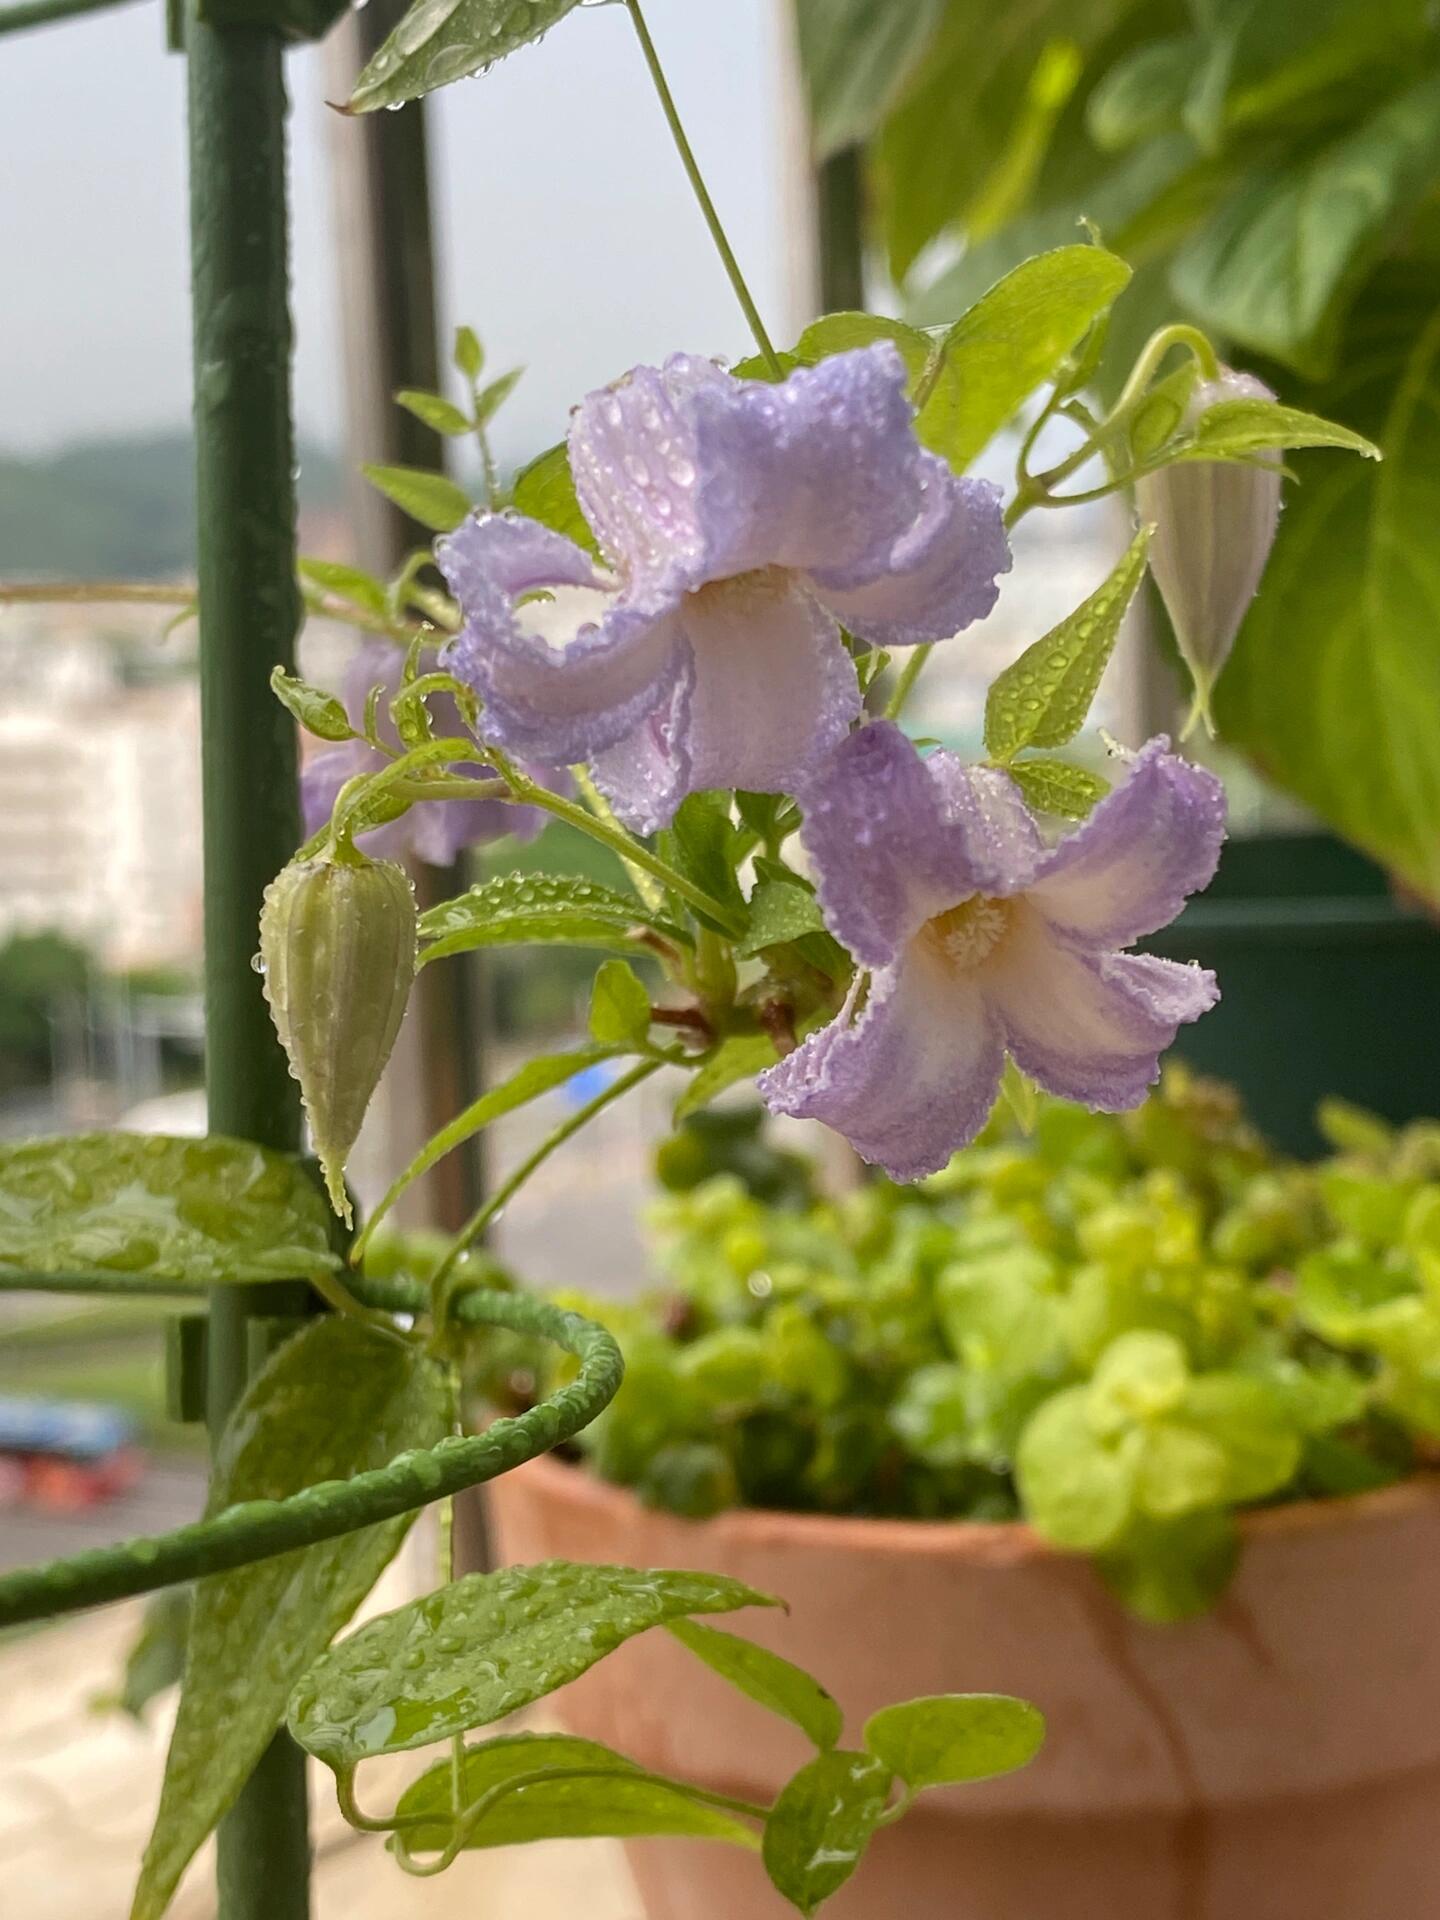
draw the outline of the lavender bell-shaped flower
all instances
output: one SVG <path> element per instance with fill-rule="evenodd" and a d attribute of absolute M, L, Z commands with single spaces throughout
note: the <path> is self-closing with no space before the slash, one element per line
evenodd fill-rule
<path fill-rule="evenodd" d="M 1282 479 L 1278 455 L 1261 454 L 1251 462 L 1180 460 L 1140 479 L 1136 489 L 1140 517 L 1156 526 L 1148 558 L 1194 684 L 1194 705 L 1186 733 L 1199 719 L 1213 735 L 1210 702 L 1214 685 L 1228 658 L 1244 616 L 1257 590 L 1276 534 Z M 1191 428 L 1206 410 L 1228 400 L 1274 400 L 1273 392 L 1254 377 L 1222 367 L 1216 379 L 1196 384 L 1183 423 Z"/>

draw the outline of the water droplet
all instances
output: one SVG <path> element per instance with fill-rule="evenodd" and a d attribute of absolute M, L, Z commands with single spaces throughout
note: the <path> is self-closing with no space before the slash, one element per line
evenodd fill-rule
<path fill-rule="evenodd" d="M 258 951 L 251 956 L 250 964 L 252 971 L 261 976 L 265 975 L 267 971 L 267 963 L 262 953 Z"/>

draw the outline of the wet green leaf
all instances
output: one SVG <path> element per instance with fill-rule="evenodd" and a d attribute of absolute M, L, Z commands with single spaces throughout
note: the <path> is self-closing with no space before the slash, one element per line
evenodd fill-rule
<path fill-rule="evenodd" d="M 467 1849 L 475 1849 L 570 1837 L 633 1837 L 663 1835 L 719 1840 L 758 1851 L 759 1832 L 722 1810 L 699 1803 L 680 1786 L 644 1775 L 635 1762 L 596 1742 L 558 1733 L 503 1735 L 466 1749 L 461 1779 L 461 1806 L 473 1807 L 483 1796 L 541 1771 L 568 1770 L 582 1776 L 574 1779 L 554 1778 L 500 1792 L 464 1842 Z M 434 1814 L 434 1823 L 408 1829 L 404 1837 L 411 1853 L 441 1851 L 452 1834 L 454 1778 L 448 1755 L 405 1790 L 396 1813 L 403 1821 Z"/>
<path fill-rule="evenodd" d="M 270 685 L 280 702 L 302 727 L 317 737 L 332 742 L 346 741 L 356 737 L 343 704 L 338 698 L 322 689 L 287 674 L 278 664 L 271 673 Z"/>
<path fill-rule="evenodd" d="M 723 1040 L 697 1069 L 676 1102 L 674 1117 L 676 1123 L 705 1106 L 727 1088 L 742 1080 L 753 1077 L 777 1061 L 778 1055 L 773 1041 L 767 1033 L 732 1035 Z"/>
<path fill-rule="evenodd" d="M 369 1622 L 321 1658 L 296 1690 L 288 1712 L 291 1729 L 300 1744 L 339 1772 L 353 1767 L 369 1756 L 421 1746 L 488 1724 L 563 1686 L 631 1637 L 673 1618 L 776 1603 L 745 1585 L 719 1575 L 554 1561 L 466 1577 L 416 1602 Z"/>
<path fill-rule="evenodd" d="M 1110 789 L 1110 783 L 1102 776 L 1088 769 L 1061 760 L 1034 759 L 1012 762 L 1005 769 L 1018 785 L 1027 804 L 1037 811 L 1063 818 L 1082 819 Z"/>
<path fill-rule="evenodd" d="M 815 895 L 805 887 L 794 882 L 779 880 L 763 880 L 756 885 L 749 904 L 749 929 L 734 949 L 738 955 L 751 956 L 767 947 L 788 942 L 825 929 L 823 916 Z"/>
<path fill-rule="evenodd" d="M 462 436 L 471 431 L 473 423 L 459 407 L 441 395 L 421 390 L 404 389 L 396 393 L 395 400 L 399 405 L 437 433 L 448 436 Z"/>
<path fill-rule="evenodd" d="M 593 555 L 598 555 L 598 544 L 579 503 L 570 466 L 567 445 L 560 443 L 540 455 L 519 472 L 514 484 L 513 505 L 517 511 L 564 535 Z"/>
<path fill-rule="evenodd" d="M 670 1621 L 668 1630 L 717 1673 L 757 1703 L 793 1722 L 822 1750 L 834 1747 L 843 1729 L 843 1714 L 834 1699 L 808 1672 L 752 1641 L 687 1620 Z"/>
<path fill-rule="evenodd" d="M 159 1920 L 188 1861 L 236 1796 L 282 1719 L 291 1689 L 354 1611 L 397 1549 L 411 1519 L 409 1515 L 197 1583 L 180 1706 L 168 1756 L 160 1804 L 132 1909 L 132 1920 Z M 281 1348 L 248 1388 L 222 1434 L 206 1513 L 247 1501 L 280 1499 L 310 1485 L 383 1466 L 405 1449 L 433 1447 L 450 1429 L 450 1396 L 444 1373 L 423 1352 L 350 1319 L 319 1318 Z"/>
<path fill-rule="evenodd" d="M 471 512 L 471 502 L 463 490 L 443 474 L 407 467 L 366 464 L 361 468 L 367 478 L 389 499 L 419 524 L 436 533 L 448 533 L 458 528 Z"/>
<path fill-rule="evenodd" d="M 1004 670 L 990 686 L 985 712 L 985 745 L 992 758 L 1006 764 L 1024 747 L 1050 748 L 1063 745 L 1080 732 L 1128 609 L 1144 573 L 1151 529 L 1143 527 L 1104 584 L 1072 613 Z"/>
<path fill-rule="evenodd" d="M 361 73 L 346 110 L 352 113 L 399 105 L 488 68 L 526 44 L 536 40 L 574 8 L 579 0 L 417 0 Z"/>
<path fill-rule="evenodd" d="M 124 1133 L 97 1133 L 0 1145 L 0 1289 L 21 1274 L 88 1273 L 126 1288 L 211 1285 L 295 1277 L 337 1266 L 327 1209 L 315 1180 L 298 1158 L 217 1136 L 195 1139 Z"/>
<path fill-rule="evenodd" d="M 589 1013 L 589 1029 L 597 1042 L 605 1046 L 630 1050 L 643 1050 L 648 1044 L 650 1021 L 650 997 L 645 985 L 625 962 L 611 958 L 598 967 L 593 983 Z"/>
<path fill-rule="evenodd" d="M 776 1889 L 803 1914 L 809 1916 L 851 1877 L 883 1816 L 892 1784 L 891 1772 L 871 1754 L 837 1749 L 820 1755 L 791 1779 L 776 1800 L 766 1824 L 762 1851 L 765 1867 Z"/>
<path fill-rule="evenodd" d="M 887 341 L 896 346 L 905 362 L 912 386 L 923 372 L 930 358 L 932 343 L 929 335 L 903 322 L 889 317 L 856 311 L 840 311 L 823 316 L 809 325 L 801 335 L 791 356 L 797 364 L 814 365 L 830 356 Z"/>
<path fill-rule="evenodd" d="M 579 876 L 517 873 L 491 879 L 421 915 L 422 963 L 475 948 L 535 942 L 607 948 L 634 953 L 636 931 L 647 927 L 674 941 L 684 941 L 686 936 L 664 919 L 651 913 L 639 899 Z"/>
<path fill-rule="evenodd" d="M 1044 1717 L 1029 1702 L 1000 1694 L 952 1694 L 915 1699 L 880 1710 L 867 1721 L 863 1734 L 867 1748 L 912 1790 L 980 1780 L 1013 1771 L 1027 1764 L 1039 1750 L 1045 1735 Z"/>

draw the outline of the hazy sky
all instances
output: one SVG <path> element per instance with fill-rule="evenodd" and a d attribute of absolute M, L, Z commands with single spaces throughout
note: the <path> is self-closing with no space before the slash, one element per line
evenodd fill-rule
<path fill-rule="evenodd" d="M 557 438 L 570 402 L 631 364 L 675 349 L 744 352 L 746 336 L 675 159 L 621 8 L 586 8 L 487 76 L 450 88 L 432 103 L 432 164 L 440 219 L 442 316 L 480 327 L 496 368 L 524 361 L 532 370 L 511 405 L 506 445 L 524 451 Z M 0 58 L 0 451 L 183 423 L 190 407 L 182 61 L 164 51 L 160 5 L 149 1 L 5 40 Z M 699 155 L 762 306 L 775 314 L 782 294 L 780 195 L 774 184 L 774 0 L 651 0 L 646 11 Z M 297 402 L 302 431 L 338 436 L 340 381 L 327 148 L 334 134 L 319 54 L 307 48 L 291 55 Z"/>

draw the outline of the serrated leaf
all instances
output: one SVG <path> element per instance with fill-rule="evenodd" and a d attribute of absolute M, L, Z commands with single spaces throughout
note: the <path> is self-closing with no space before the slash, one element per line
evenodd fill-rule
<path fill-rule="evenodd" d="M 488 1091 L 434 1135 L 390 1186 L 366 1224 L 357 1246 L 362 1250 L 372 1232 L 403 1192 L 441 1159 L 500 1118 L 558 1086 L 586 1068 L 614 1057 L 621 1048 L 599 1044 L 528 1060 L 508 1080 Z"/>
<path fill-rule="evenodd" d="M 204 1286 L 291 1278 L 338 1267 L 327 1208 L 317 1183 L 300 1159 L 220 1136 L 197 1139 L 126 1133 L 96 1133 L 0 1144 L 0 1289 L 26 1274 L 89 1273 L 99 1291 L 109 1282 L 125 1289 Z"/>
<path fill-rule="evenodd" d="M 517 511 L 564 535 L 593 555 L 599 555 L 598 544 L 578 502 L 566 444 L 562 443 L 547 450 L 520 471 L 514 483 L 513 504 Z"/>
<path fill-rule="evenodd" d="M 613 959 L 604 962 L 597 970 L 593 984 L 588 1018 L 590 1030 L 598 1044 L 614 1049 L 644 1050 L 648 1044 L 651 1014 L 649 993 L 644 984 L 623 960 Z"/>
<path fill-rule="evenodd" d="M 474 1806 L 483 1796 L 540 1771 L 572 1770 L 587 1777 L 539 1781 L 501 1793 L 465 1839 L 466 1849 L 477 1849 L 570 1837 L 634 1837 L 664 1835 L 720 1840 L 758 1851 L 760 1834 L 723 1810 L 698 1803 L 679 1785 L 642 1775 L 636 1763 L 599 1743 L 567 1734 L 519 1734 L 501 1736 L 466 1749 L 461 1772 L 461 1808 Z M 395 1815 L 402 1823 L 434 1815 L 433 1824 L 405 1828 L 405 1841 L 410 1853 L 440 1851 L 453 1831 L 454 1772 L 447 1756 L 406 1788 Z"/>
<path fill-rule="evenodd" d="M 414 468 L 364 464 L 361 469 L 372 484 L 413 519 L 435 533 L 449 533 L 458 528 L 471 512 L 471 502 L 462 489 L 445 475 Z"/>
<path fill-rule="evenodd" d="M 498 377 L 481 390 L 476 397 L 476 422 L 481 426 L 487 425 L 515 388 L 524 373 L 524 368 L 515 368 Z"/>
<path fill-rule="evenodd" d="M 796 28 L 808 99 L 813 141 L 820 159 L 869 137 L 928 46 L 944 13 L 944 0 L 908 0 L 902 5 L 876 5 L 873 0 L 800 0 L 796 8 Z"/>
<path fill-rule="evenodd" d="M 653 916 L 639 899 L 578 876 L 516 873 L 491 879 L 424 913 L 418 925 L 423 946 L 420 964 L 474 948 L 533 942 L 634 950 L 636 929 L 647 927 L 672 940 L 683 941 L 685 936 L 662 918 Z"/>
<path fill-rule="evenodd" d="M 892 1782 L 891 1772 L 871 1754 L 840 1750 L 823 1753 L 794 1776 L 780 1793 L 767 1819 L 762 1850 L 764 1865 L 775 1888 L 804 1915 L 810 1916 L 852 1876 L 885 1811 Z"/>
<path fill-rule="evenodd" d="M 347 1771 L 369 1756 L 419 1747 L 491 1723 L 574 1680 L 622 1642 L 672 1618 L 777 1603 L 743 1584 L 720 1575 L 552 1561 L 465 1577 L 414 1603 L 369 1622 L 319 1659 L 291 1700 L 288 1723 L 299 1743 L 337 1771 Z"/>
<path fill-rule="evenodd" d="M 742 957 L 751 956 L 768 947 L 798 939 L 812 933 L 825 931 L 824 920 L 814 893 L 794 882 L 778 880 L 763 880 L 755 888 L 749 904 L 749 929 L 734 949 Z"/>
<path fill-rule="evenodd" d="M 1110 789 L 1110 784 L 1104 777 L 1085 768 L 1061 760 L 1038 759 L 1010 762 L 1005 769 L 1019 786 L 1026 803 L 1037 811 L 1063 818 L 1082 819 Z"/>
<path fill-rule="evenodd" d="M 343 704 L 337 697 L 300 679 L 286 674 L 283 668 L 277 665 L 271 674 L 270 685 L 280 702 L 299 724 L 316 737 L 335 742 L 350 740 L 356 737 Z"/>
<path fill-rule="evenodd" d="M 404 389 L 396 393 L 395 400 L 399 405 L 437 433 L 449 436 L 461 436 L 471 431 L 473 423 L 461 409 L 441 395 L 421 390 Z"/>
<path fill-rule="evenodd" d="M 1144 573 L 1151 529 L 1142 528 L 1104 584 L 1070 615 L 996 677 L 987 695 L 984 744 L 994 760 L 1007 764 L 1022 747 L 1055 748 L 1071 740 L 1083 725 L 1129 606 Z"/>
<path fill-rule="evenodd" d="M 405 1516 L 197 1583 L 180 1703 L 156 1819 L 132 1909 L 132 1920 L 159 1920 L 188 1861 L 230 1805 L 281 1722 L 290 1691 L 363 1599 L 402 1541 L 412 1516 Z M 349 1318 L 319 1318 L 279 1349 L 249 1387 L 228 1422 L 217 1452 L 206 1514 L 246 1501 L 280 1499 L 312 1484 L 382 1467 L 406 1449 L 433 1447 L 450 1429 L 451 1403 L 445 1373 L 421 1351 Z"/>
<path fill-rule="evenodd" d="M 1001 429 L 1010 424 L 1024 399 L 1052 377 L 1102 314 L 1106 313 L 1130 280 L 1130 267 L 1100 247 L 1077 244 L 1040 255 L 1023 263 L 995 284 L 942 338 L 940 370 L 916 424 L 921 442 L 962 472 Z"/>
<path fill-rule="evenodd" d="M 843 1713 L 831 1695 L 809 1673 L 755 1642 L 687 1620 L 670 1621 L 668 1630 L 711 1668 L 754 1701 L 796 1724 L 822 1751 L 835 1747 L 843 1728 Z"/>
<path fill-rule="evenodd" d="M 536 39 L 572 11 L 580 0 L 417 0 L 363 70 L 347 105 L 348 112 L 364 112 L 405 103 L 487 68 Z"/>
<path fill-rule="evenodd" d="M 776 1062 L 779 1056 L 770 1035 L 763 1033 L 732 1035 L 722 1041 L 696 1071 L 676 1103 L 673 1116 L 675 1124 L 707 1105 L 722 1092 L 739 1081 L 753 1077 Z"/>
<path fill-rule="evenodd" d="M 1240 398 L 1217 403 L 1198 417 L 1181 458 L 1191 460 L 1247 456 L 1259 451 L 1324 447 L 1348 450 L 1371 459 L 1381 459 L 1381 451 L 1373 442 L 1350 429 L 1307 412 L 1260 399 Z"/>
<path fill-rule="evenodd" d="M 1029 1702 L 999 1694 L 953 1694 L 914 1699 L 882 1709 L 868 1719 L 864 1731 L 865 1746 L 913 1791 L 996 1777 L 1027 1765 L 1039 1750 L 1045 1737 L 1045 1719 Z"/>
<path fill-rule="evenodd" d="M 468 325 L 462 324 L 455 329 L 452 354 L 453 364 L 466 380 L 474 384 L 483 370 L 485 359 L 483 346 L 476 331 Z"/>
<path fill-rule="evenodd" d="M 383 582 L 360 569 L 343 563 L 302 555 L 296 563 L 301 578 L 331 595 L 383 618 L 388 612 L 387 592 Z"/>

